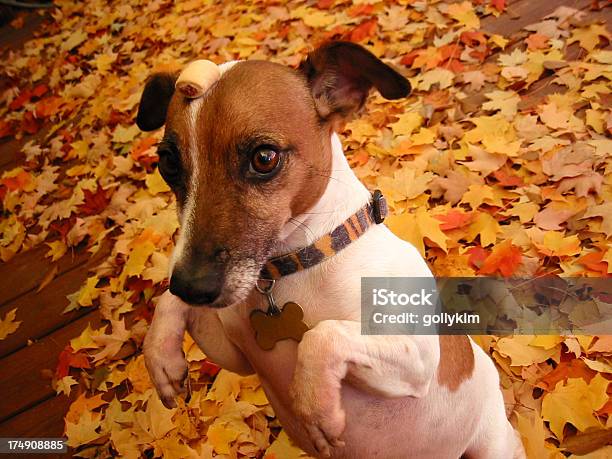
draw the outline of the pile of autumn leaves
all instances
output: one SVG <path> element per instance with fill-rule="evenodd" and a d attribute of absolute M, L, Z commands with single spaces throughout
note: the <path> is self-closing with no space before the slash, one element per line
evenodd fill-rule
<path fill-rule="evenodd" d="M 4 216 L 0 223 L 0 258 L 4 261 L 43 242 L 49 246 L 49 258 L 57 260 L 74 247 L 85 244 L 93 254 L 111 240 L 112 252 L 70 299 L 67 310 L 97 306 L 108 323 L 99 329 L 86 328 L 61 354 L 54 384 L 57 391 L 75 399 L 65 419 L 68 442 L 84 457 L 119 455 L 137 458 L 148 452 L 165 457 L 300 457 L 279 426 L 256 377 L 242 378 L 219 369 L 186 337 L 184 348 L 190 367 L 191 398 L 172 411 L 162 407 L 146 373 L 140 349 L 157 297 L 164 289 L 176 223 L 174 199 L 155 168 L 155 144 L 161 134 L 147 135 L 139 132 L 132 119 L 144 80 L 154 69 L 204 56 L 217 62 L 238 58 L 262 58 L 296 66 L 314 42 L 341 37 L 366 44 L 374 53 L 395 63 L 410 75 L 414 93 L 406 100 L 389 102 L 373 94 L 363 117 L 348 124 L 343 140 L 348 157 L 358 176 L 371 188 L 382 188 L 393 210 L 388 226 L 419 249 L 438 276 L 494 275 L 532 277 L 547 273 L 565 276 L 608 276 L 612 263 L 608 240 L 612 236 L 610 87 L 612 52 L 604 49 L 611 36 L 600 24 L 580 24 L 580 12 L 562 6 L 543 22 L 529 26 L 515 38 L 481 32 L 479 18 L 504 11 L 504 0 L 455 3 L 321 0 L 314 4 L 296 1 L 287 6 L 234 2 L 203 5 L 198 0 L 166 4 L 159 2 L 60 4 L 44 36 L 29 42 L 0 65 L 0 71 L 17 82 L 0 96 L 0 136 L 36 133 L 45 122 L 53 126 L 43 139 L 24 146 L 25 165 L 1 175 L 0 194 Z M 612 408 L 607 384 L 612 374 L 612 338 L 604 336 L 519 336 L 476 338 L 498 364 L 508 409 L 531 458 L 554 458 L 596 450 L 608 442 Z M 531 102 L 521 95 L 543 78 L 562 87 L 563 91 Z M 2 334 L 15 330 L 14 316 L 1 319 Z M 564 59 L 569 45 L 580 48 L 578 61 Z M 602 448 L 591 457 L 603 457 L 611 452 Z"/>

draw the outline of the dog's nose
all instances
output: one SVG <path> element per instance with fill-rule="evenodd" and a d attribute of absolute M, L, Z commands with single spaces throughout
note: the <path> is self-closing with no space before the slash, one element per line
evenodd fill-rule
<path fill-rule="evenodd" d="M 188 266 L 175 266 L 172 273 L 170 281 L 170 292 L 189 304 L 200 305 L 213 303 L 220 295 L 223 283 L 223 275 L 219 270 L 212 268 L 204 268 L 194 269 Z"/>

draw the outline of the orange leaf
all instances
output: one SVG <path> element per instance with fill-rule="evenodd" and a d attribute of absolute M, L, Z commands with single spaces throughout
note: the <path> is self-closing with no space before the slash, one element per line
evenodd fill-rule
<path fill-rule="evenodd" d="M 451 209 L 447 214 L 443 215 L 436 215 L 435 218 L 443 222 L 440 226 L 440 229 L 444 231 L 463 227 L 470 223 L 473 218 L 473 213 L 467 213 L 461 212 L 455 209 Z"/>
<path fill-rule="evenodd" d="M 32 177 L 30 173 L 22 169 L 17 175 L 11 177 L 7 177 L 0 180 L 0 184 L 6 186 L 9 191 L 22 190 L 28 186 L 32 181 Z"/>
<path fill-rule="evenodd" d="M 567 380 L 569 378 L 583 378 L 588 383 L 597 373 L 586 365 L 583 360 L 578 359 L 574 359 L 567 361 L 561 361 L 556 368 L 541 379 L 536 386 L 548 391 L 553 390 L 558 382 Z"/>
<path fill-rule="evenodd" d="M 494 248 L 491 254 L 487 258 L 479 272 L 481 274 L 494 274 L 499 272 L 503 276 L 507 277 L 511 276 L 521 263 L 522 259 L 522 254 L 519 248 L 513 245 L 510 240 L 506 240 Z"/>

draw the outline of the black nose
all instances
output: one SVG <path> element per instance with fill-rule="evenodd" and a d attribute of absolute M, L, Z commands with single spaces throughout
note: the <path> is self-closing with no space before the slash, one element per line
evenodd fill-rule
<path fill-rule="evenodd" d="M 194 268 L 190 266 L 186 266 L 176 265 L 173 270 L 170 282 L 170 292 L 189 304 L 212 304 L 220 295 L 223 283 L 223 273 L 217 269 L 204 267 Z"/>

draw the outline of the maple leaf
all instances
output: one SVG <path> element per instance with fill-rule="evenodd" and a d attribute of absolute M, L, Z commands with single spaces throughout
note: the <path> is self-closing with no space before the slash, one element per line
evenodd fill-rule
<path fill-rule="evenodd" d="M 592 24 L 585 28 L 573 30 L 571 38 L 566 42 L 570 44 L 575 42 L 579 42 L 580 46 L 590 52 L 593 51 L 600 41 L 600 37 L 606 38 L 609 42 L 611 39 L 611 35 L 604 25 L 598 24 Z"/>
<path fill-rule="evenodd" d="M 0 319 L 0 340 L 4 339 L 10 334 L 14 333 L 19 327 L 22 321 L 15 321 L 16 316 L 17 308 L 14 308 L 5 314 L 4 318 Z"/>
<path fill-rule="evenodd" d="M 469 224 L 473 220 L 474 214 L 461 212 L 457 210 L 451 210 L 446 214 L 433 216 L 438 220 L 443 221 L 439 228 L 443 231 L 445 231 L 463 227 Z"/>
<path fill-rule="evenodd" d="M 104 359 L 111 358 L 117 354 L 123 345 L 131 336 L 131 331 L 126 329 L 125 326 L 124 320 L 118 321 L 112 321 L 111 319 L 110 324 L 112 330 L 112 334 L 104 334 L 93 336 L 93 339 L 96 344 L 101 350 L 93 355 L 93 363 Z"/>
<path fill-rule="evenodd" d="M 513 274 L 520 264 L 522 260 L 522 252 L 509 240 L 507 240 L 494 247 L 490 255 L 487 257 L 479 271 L 480 274 L 494 274 L 499 272 L 502 276 L 509 277 Z"/>
<path fill-rule="evenodd" d="M 70 397 L 71 387 L 79 383 L 71 376 L 65 376 L 55 383 L 55 389 L 58 394 L 62 393 L 65 395 Z"/>
<path fill-rule="evenodd" d="M 542 417 L 549 422 L 551 430 L 561 441 L 564 437 L 564 427 L 566 423 L 570 423 L 579 430 L 583 432 L 592 427 L 603 427 L 600 421 L 593 414 L 608 401 L 607 388 L 610 382 L 598 374 L 588 384 L 582 378 L 569 378 L 566 383 L 558 382 L 553 391 L 545 395 L 542 402 Z"/>
<path fill-rule="evenodd" d="M 416 213 L 406 213 L 399 215 L 395 215 L 388 217 L 387 224 L 392 231 L 401 238 L 413 244 L 423 256 L 425 253 L 424 239 L 427 238 L 443 250 L 447 252 L 447 238 L 440 228 L 440 222 L 434 218 L 422 208 L 418 208 Z"/>
<path fill-rule="evenodd" d="M 103 434 L 97 431 L 101 425 L 101 415 L 98 413 L 88 412 L 84 412 L 76 423 L 66 422 L 65 428 L 66 444 L 69 446 L 75 447 L 89 443 L 100 438 Z"/>

